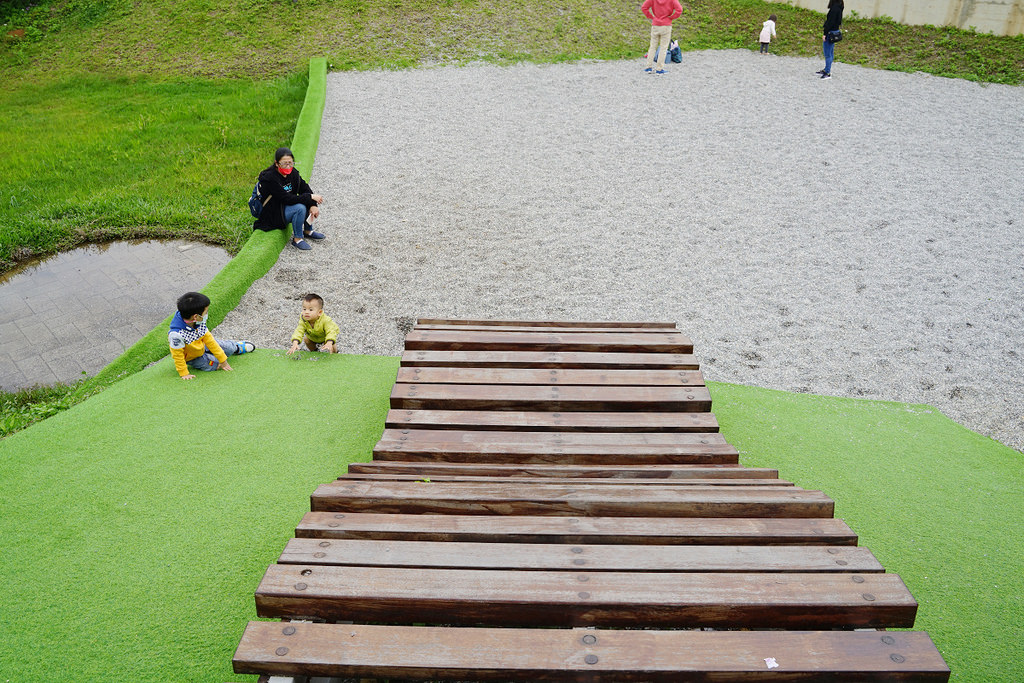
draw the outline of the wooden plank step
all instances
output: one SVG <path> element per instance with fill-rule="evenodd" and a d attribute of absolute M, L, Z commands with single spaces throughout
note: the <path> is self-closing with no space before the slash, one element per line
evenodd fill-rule
<path fill-rule="evenodd" d="M 830 631 L 708 631 L 470 628 L 262 622 L 248 622 L 232 661 L 235 674 L 396 678 L 404 680 L 487 680 L 608 682 L 640 680 L 661 683 L 715 680 L 742 681 L 948 681 L 950 672 L 927 632 Z"/>
<path fill-rule="evenodd" d="M 570 477 L 558 478 L 551 477 L 543 478 L 524 476 L 502 476 L 486 475 L 482 476 L 445 474 L 435 475 L 380 473 L 350 473 L 338 477 L 338 481 L 410 481 L 426 483 L 471 482 L 488 482 L 515 485 L 527 484 L 541 486 L 570 486 L 582 484 L 588 485 L 673 486 L 741 486 L 770 487 L 793 487 L 793 482 L 776 478 L 763 479 L 747 478 L 706 478 L 702 479 L 686 478 L 669 479 L 665 478 L 574 478 Z"/>
<path fill-rule="evenodd" d="M 625 446 L 642 445 L 720 445 L 729 443 L 721 433 L 647 433 L 637 432 L 615 433 L 598 432 L 502 431 L 476 430 L 435 430 L 406 428 L 394 429 L 386 428 L 382 433 L 380 441 L 404 441 L 410 443 L 517 444 L 574 445 L 621 445 Z"/>
<path fill-rule="evenodd" d="M 556 385 L 643 386 L 705 386 L 704 378 L 700 370 L 641 370 L 619 369 L 607 370 L 575 369 L 483 368 L 463 367 L 399 367 L 396 382 L 403 383 L 487 384 Z"/>
<path fill-rule="evenodd" d="M 898 575 L 885 573 L 841 574 L 824 573 L 588 572 L 418 569 L 271 564 L 254 594 L 259 617 L 313 618 L 362 622 L 530 626 L 596 626 L 789 628 L 912 628 L 918 605 Z"/>
<path fill-rule="evenodd" d="M 565 333 L 604 333 L 613 332 L 623 334 L 663 334 L 667 332 L 676 332 L 675 328 L 667 328 L 631 325 L 626 325 L 615 327 L 606 327 L 595 325 L 556 326 L 552 325 L 535 325 L 527 323 L 500 325 L 502 326 L 487 325 L 431 323 L 415 324 L 413 329 L 418 331 L 491 332 L 514 332 Z"/>
<path fill-rule="evenodd" d="M 476 429 L 514 431 L 528 428 L 534 431 L 687 432 L 719 432 L 719 425 L 714 414 L 706 412 L 674 413 L 652 412 L 595 412 L 503 411 L 441 410 L 389 410 L 386 417 L 386 428 Z"/>
<path fill-rule="evenodd" d="M 351 540 L 330 540 L 315 538 L 291 538 L 277 562 L 284 564 L 423 568 L 524 570 L 678 572 L 883 572 L 883 567 L 866 547 L 797 546 L 689 546 L 677 545 L 665 546 L 589 545 Z"/>
<path fill-rule="evenodd" d="M 576 484 L 569 486 L 541 486 L 532 484 L 381 482 L 336 481 L 320 485 L 311 496 L 311 511 L 356 512 L 529 515 L 660 517 L 832 517 L 835 503 L 820 491 L 811 491 L 790 487 L 688 487 L 651 485 L 646 487 Z"/>
<path fill-rule="evenodd" d="M 738 450 L 730 444 L 634 445 L 524 444 L 506 444 L 431 442 L 381 441 L 373 448 L 373 459 L 378 460 L 414 460 L 489 463 L 497 462 L 512 463 L 540 463 L 586 465 L 682 464 L 721 464 L 738 463 Z"/>
<path fill-rule="evenodd" d="M 550 332 L 510 332 L 499 330 L 493 332 L 414 330 L 406 335 L 405 348 L 411 350 L 513 351 L 635 353 L 672 353 L 693 354 L 693 344 L 691 339 L 674 330 L 666 330 L 657 334 L 645 334 L 610 332 L 592 333 L 569 333 L 555 329 Z"/>
<path fill-rule="evenodd" d="M 295 530 L 296 537 L 354 539 L 541 543 L 585 544 L 702 545 L 733 545 L 746 544 L 777 545 L 800 544 L 857 545 L 858 537 L 842 519 L 829 518 L 698 518 L 558 517 L 356 513 L 308 512 Z"/>
<path fill-rule="evenodd" d="M 448 475 L 470 475 L 481 476 L 549 478 L 578 478 L 586 481 L 593 478 L 606 479 L 620 478 L 661 480 L 707 478 L 743 478 L 766 479 L 778 478 L 778 469 L 743 467 L 735 464 L 723 465 L 658 465 L 602 466 L 526 464 L 506 464 L 382 461 L 349 464 L 349 474 L 409 474 L 423 476 Z"/>
<path fill-rule="evenodd" d="M 401 366 L 442 367 L 542 368 L 591 369 L 646 369 L 699 370 L 699 363 L 694 354 L 570 352 L 492 351 L 412 350 L 406 349 L 401 356 Z"/>
<path fill-rule="evenodd" d="M 633 327 L 648 328 L 675 329 L 677 323 L 664 321 L 644 322 L 602 321 L 598 322 L 572 321 L 499 320 L 491 319 L 472 320 L 436 318 L 418 318 L 415 325 L 440 325 L 504 327 L 511 326 L 560 327 L 589 327 L 612 328 Z"/>
<path fill-rule="evenodd" d="M 390 405 L 391 409 L 500 410 L 593 411 L 692 412 L 709 412 L 711 408 L 711 396 L 706 387 L 638 387 L 483 385 L 412 384 L 396 383 L 391 392 Z"/>

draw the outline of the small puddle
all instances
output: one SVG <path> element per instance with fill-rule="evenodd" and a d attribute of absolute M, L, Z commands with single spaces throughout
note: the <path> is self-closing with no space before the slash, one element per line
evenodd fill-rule
<path fill-rule="evenodd" d="M 175 302 L 182 293 L 202 289 L 232 258 L 220 247 L 180 240 L 132 240 L 90 245 L 43 258 L 30 260 L 0 276 L 0 389 L 8 391 L 60 382 L 69 383 L 94 375 L 176 310 Z"/>

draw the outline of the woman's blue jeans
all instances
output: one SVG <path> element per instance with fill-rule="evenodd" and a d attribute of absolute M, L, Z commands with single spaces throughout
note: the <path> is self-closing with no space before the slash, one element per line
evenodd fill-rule
<path fill-rule="evenodd" d="M 826 40 L 827 41 L 823 41 L 823 51 L 825 59 L 825 66 L 824 70 L 826 73 L 830 73 L 834 57 L 834 50 L 835 44 Z"/>
<path fill-rule="evenodd" d="M 301 203 L 284 206 L 284 214 L 285 220 L 291 223 L 293 231 L 293 237 L 296 239 L 303 239 L 303 226 L 306 218 L 307 208 Z"/>

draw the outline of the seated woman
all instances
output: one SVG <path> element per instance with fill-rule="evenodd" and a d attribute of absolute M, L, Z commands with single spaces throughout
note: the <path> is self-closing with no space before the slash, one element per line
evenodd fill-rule
<path fill-rule="evenodd" d="M 312 223 L 319 215 L 319 204 L 324 201 L 321 195 L 315 194 L 294 167 L 294 158 L 290 148 L 283 147 L 276 150 L 274 163 L 259 174 L 260 191 L 266 200 L 259 217 L 254 223 L 253 228 L 263 230 L 283 229 L 291 222 L 293 233 L 291 244 L 301 250 L 308 250 L 312 247 L 304 238 L 316 240 L 324 239 L 325 235 L 312 229 Z"/>

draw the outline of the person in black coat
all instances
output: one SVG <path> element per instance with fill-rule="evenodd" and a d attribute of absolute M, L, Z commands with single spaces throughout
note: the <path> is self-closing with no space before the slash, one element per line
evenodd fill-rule
<path fill-rule="evenodd" d="M 258 179 L 261 191 L 266 201 L 258 219 L 254 222 L 253 229 L 265 230 L 285 229 L 289 222 L 292 226 L 293 232 L 292 245 L 301 250 L 311 250 L 310 244 L 303 239 L 323 240 L 325 235 L 312 229 L 312 221 L 319 216 L 319 204 L 323 202 L 323 196 L 313 193 L 310 187 L 294 167 L 294 158 L 290 148 L 282 147 L 275 150 L 275 163 L 260 173 Z"/>
<path fill-rule="evenodd" d="M 825 59 L 825 68 L 818 73 L 822 79 L 827 79 L 831 78 L 831 69 L 834 58 L 834 43 L 829 40 L 829 32 L 839 30 L 842 22 L 842 15 L 844 8 L 844 0 L 829 0 L 827 15 L 823 27 L 823 51 Z"/>

